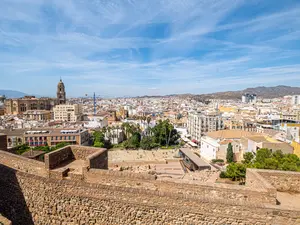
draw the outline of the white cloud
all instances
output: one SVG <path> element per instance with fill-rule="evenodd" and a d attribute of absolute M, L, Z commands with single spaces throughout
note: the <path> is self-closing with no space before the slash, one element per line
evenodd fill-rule
<path fill-rule="evenodd" d="M 111 0 L 91 0 L 87 1 L 63 0 L 44 1 L 36 0 L 4 0 L 0 9 L 0 67 L 6 80 L 2 85 L 7 86 L 13 77 L 25 77 L 33 82 L 42 77 L 49 82 L 62 75 L 73 89 L 71 93 L 76 94 L 79 87 L 98 90 L 113 95 L 134 94 L 139 95 L 156 92 L 163 93 L 214 91 L 219 87 L 248 86 L 264 83 L 280 83 L 299 80 L 299 65 L 294 63 L 300 56 L 299 49 L 287 46 L 291 41 L 298 41 L 300 31 L 299 6 L 241 21 L 229 24 L 221 23 L 246 2 L 241 0 Z M 165 35 L 152 36 L 146 32 L 149 26 L 165 26 Z M 30 84 L 28 88 L 35 86 Z"/>

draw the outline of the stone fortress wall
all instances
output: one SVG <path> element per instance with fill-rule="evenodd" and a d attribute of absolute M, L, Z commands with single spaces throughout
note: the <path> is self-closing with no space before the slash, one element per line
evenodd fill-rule
<path fill-rule="evenodd" d="M 285 192 L 289 192 L 300 193 L 300 173 L 298 172 L 277 171 L 271 170 L 256 170 L 261 176 L 279 191 Z"/>
<path fill-rule="evenodd" d="M 276 202 L 276 190 L 280 186 L 272 187 L 272 180 L 265 179 L 263 171 L 247 170 L 246 186 L 241 186 L 218 184 L 176 183 L 155 180 L 153 175 L 143 175 L 93 169 L 85 171 L 82 180 L 74 179 L 53 179 L 48 177 L 48 172 L 43 163 L 23 158 L 0 150 L 0 213 L 15 224 L 125 224 L 264 224 L 300 224 L 300 211 L 280 207 Z M 297 177 L 291 176 L 288 180 L 292 186 L 299 181 Z M 272 171 L 274 175 L 278 171 Z M 268 179 L 273 179 L 270 175 Z"/>

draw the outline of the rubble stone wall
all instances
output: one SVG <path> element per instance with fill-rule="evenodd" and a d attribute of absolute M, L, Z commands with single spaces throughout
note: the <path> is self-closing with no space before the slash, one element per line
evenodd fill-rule
<path fill-rule="evenodd" d="M 89 155 L 93 154 L 98 151 L 101 150 L 100 148 L 88 147 L 72 145 L 71 147 L 70 145 L 73 154 L 75 158 L 75 159 L 80 160 L 85 160 Z"/>
<path fill-rule="evenodd" d="M 45 167 L 48 169 L 53 169 L 59 165 L 60 164 L 64 162 L 69 160 L 74 159 L 74 155 L 73 154 L 70 146 L 65 146 L 67 147 L 64 147 L 55 151 L 49 153 L 45 155 Z"/>
<path fill-rule="evenodd" d="M 256 170 L 259 175 L 260 175 L 273 186 L 279 191 L 286 192 L 291 192 L 300 193 L 300 172 L 277 171 L 275 171 L 277 170 Z"/>
<path fill-rule="evenodd" d="M 86 178 L 87 176 L 87 179 L 99 179 L 99 177 L 113 177 L 127 179 L 133 179 L 150 180 L 155 180 L 156 178 L 156 176 L 151 174 L 139 173 L 135 173 L 127 171 L 120 171 L 106 170 L 94 169 L 90 169 L 85 175 Z"/>
<path fill-rule="evenodd" d="M 95 225 L 116 224 L 220 224 L 257 224 L 286 224 L 293 225 L 300 224 L 300 211 L 284 209 L 275 205 L 273 193 L 266 186 L 254 187 L 220 184 L 187 184 L 154 180 L 147 177 L 142 178 L 137 175 L 132 177 L 111 173 L 99 172 L 95 170 L 85 171 L 84 175 L 85 181 L 79 178 L 68 180 L 59 180 L 48 178 L 40 171 L 46 171 L 43 163 L 0 151 L 0 214 L 10 220 L 14 225 L 75 224 L 91 224 Z"/>
<path fill-rule="evenodd" d="M 155 179 L 152 175 L 142 174 L 128 174 L 118 171 L 90 170 L 83 175 L 86 182 L 90 183 L 110 185 L 112 184 L 117 187 L 121 187 L 130 191 L 133 189 L 140 193 L 151 193 L 166 196 L 173 196 L 182 197 L 188 199 L 195 199 L 204 200 L 211 199 L 229 202 L 236 204 L 261 204 L 265 203 L 276 205 L 276 190 L 273 188 L 272 190 L 268 190 L 262 187 L 258 188 L 254 188 L 245 186 L 215 183 L 213 184 L 199 183 L 195 182 L 193 183 L 169 182 Z"/>
<path fill-rule="evenodd" d="M 44 163 L 36 160 L 28 159 L 24 157 L 17 155 L 5 151 L 1 151 L 0 149 L 0 164 L 6 165 L 8 166 L 24 172 L 41 176 L 46 176 L 46 172 L 45 168 Z"/>
<path fill-rule="evenodd" d="M 133 189 L 130 191 L 126 189 L 100 184 L 92 184 L 85 182 L 65 180 L 58 181 L 37 176 L 13 170 L 0 165 L 0 170 L 1 174 L 9 174 L 0 177 L 0 194 L 11 191 L 6 189 L 12 186 L 18 186 L 23 196 L 23 204 L 19 204 L 20 195 L 13 195 L 6 197 L 1 195 L 0 199 L 0 203 L 11 203 L 0 205 L 1 213 L 15 224 L 35 224 L 109 224 L 245 224 L 288 224 L 295 225 L 300 222 L 299 213 L 298 211 L 281 210 L 272 206 L 266 206 L 261 204 L 253 205 L 249 204 L 241 205 L 233 205 L 226 202 L 201 201 L 198 199 L 188 199 L 177 196 L 170 196 L 154 193 L 145 193 Z M 16 213 L 12 204 L 17 204 L 21 207 L 26 207 L 26 211 L 19 208 Z"/>
<path fill-rule="evenodd" d="M 108 154 L 107 150 L 99 150 L 97 151 L 91 155 L 87 156 L 87 160 L 88 166 L 89 168 L 102 169 L 108 169 Z"/>

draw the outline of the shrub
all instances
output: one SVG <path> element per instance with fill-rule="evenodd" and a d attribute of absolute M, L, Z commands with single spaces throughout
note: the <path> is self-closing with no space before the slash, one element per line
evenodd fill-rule
<path fill-rule="evenodd" d="M 249 152 L 248 152 L 243 155 L 244 161 L 243 162 L 244 164 L 248 164 L 251 163 L 254 158 L 254 157 L 253 153 Z"/>
<path fill-rule="evenodd" d="M 231 163 L 227 166 L 226 171 L 226 175 L 227 177 L 232 179 L 233 180 L 243 180 L 245 178 L 246 174 L 246 166 L 244 164 L 238 163 Z"/>
<path fill-rule="evenodd" d="M 224 171 L 221 172 L 219 177 L 222 178 L 227 178 L 226 172 Z"/>
<path fill-rule="evenodd" d="M 214 159 L 210 161 L 213 163 L 224 163 L 224 160 L 222 159 Z"/>

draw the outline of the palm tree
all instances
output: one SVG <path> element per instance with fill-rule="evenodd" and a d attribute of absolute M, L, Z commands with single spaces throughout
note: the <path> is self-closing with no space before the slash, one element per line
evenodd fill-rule
<path fill-rule="evenodd" d="M 102 130 L 103 133 L 105 134 L 107 130 L 107 128 L 105 127 L 103 127 Z"/>
<path fill-rule="evenodd" d="M 151 121 L 151 116 L 149 116 L 146 118 L 148 126 L 148 128 Z"/>
<path fill-rule="evenodd" d="M 119 124 L 118 126 L 117 124 L 115 128 L 117 130 L 117 134 L 118 136 L 118 132 L 120 128 Z"/>
<path fill-rule="evenodd" d="M 151 121 L 151 117 L 149 115 L 146 119 L 147 123 L 147 127 L 146 131 L 147 129 L 146 135 L 148 136 L 149 135 L 150 137 L 150 132 L 151 134 L 149 127 L 149 125 Z"/>
<path fill-rule="evenodd" d="M 111 127 L 107 127 L 107 135 L 109 140 L 111 140 L 111 132 L 112 128 Z"/>

